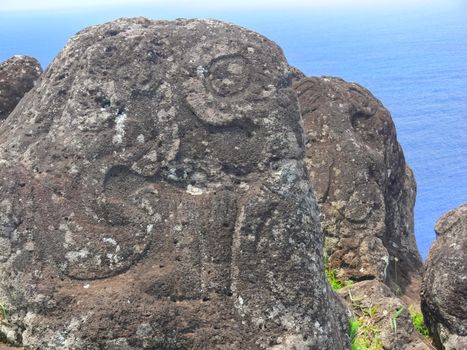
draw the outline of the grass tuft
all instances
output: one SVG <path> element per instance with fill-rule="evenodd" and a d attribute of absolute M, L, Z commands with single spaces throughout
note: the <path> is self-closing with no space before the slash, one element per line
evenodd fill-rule
<path fill-rule="evenodd" d="M 363 317 L 358 318 L 360 319 L 352 319 L 349 324 L 349 333 L 348 333 L 351 345 L 352 350 L 383 350 L 380 334 L 381 336 L 381 330 Z"/>
<path fill-rule="evenodd" d="M 427 339 L 431 338 L 430 337 L 429 331 L 424 321 L 423 313 L 419 312 L 411 312 L 411 317 L 412 323 L 414 327 L 421 335 Z"/>
<path fill-rule="evenodd" d="M 7 321 L 9 317 L 9 309 L 7 305 L 3 303 L 0 303 L 0 321 Z"/>
<path fill-rule="evenodd" d="M 405 309 L 406 308 L 402 307 L 395 312 L 391 319 L 391 327 L 394 333 L 397 333 L 397 319 L 398 319 L 400 315 Z"/>
<path fill-rule="evenodd" d="M 350 280 L 346 281 L 341 278 L 337 276 L 337 271 L 329 266 L 327 262 L 327 260 L 325 260 L 325 268 L 327 280 L 329 284 L 334 291 L 336 291 L 345 287 L 353 284 L 354 282 Z"/>

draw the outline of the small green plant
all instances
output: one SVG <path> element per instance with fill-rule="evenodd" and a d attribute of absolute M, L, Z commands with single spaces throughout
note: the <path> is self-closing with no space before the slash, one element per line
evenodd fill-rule
<path fill-rule="evenodd" d="M 357 319 L 351 319 L 349 322 L 349 329 L 348 333 L 351 344 L 354 344 L 356 339 L 358 335 L 359 325 L 359 323 Z"/>
<path fill-rule="evenodd" d="M 411 312 L 411 317 L 412 323 L 415 329 L 424 337 L 428 339 L 430 338 L 429 330 L 425 324 L 423 314 L 419 312 L 414 311 L 416 312 Z"/>
<path fill-rule="evenodd" d="M 403 307 L 401 307 L 395 312 L 391 319 L 391 327 L 394 333 L 398 332 L 397 331 L 397 320 L 402 312 L 403 312 L 405 308 Z"/>
<path fill-rule="evenodd" d="M 353 281 L 350 280 L 346 281 L 341 278 L 337 276 L 337 271 L 329 266 L 326 258 L 325 263 L 325 270 L 327 279 L 329 284 L 334 291 L 338 290 L 342 288 L 353 284 Z"/>
<path fill-rule="evenodd" d="M 373 318 L 377 313 L 378 309 L 378 305 L 374 305 L 370 307 L 362 310 L 363 314 L 368 317 Z"/>
<path fill-rule="evenodd" d="M 10 310 L 7 304 L 0 302 L 0 325 L 9 325 L 10 323 Z M 18 344 L 7 337 L 6 333 L 5 333 L 0 330 L 0 349 L 3 349 L 2 344 L 6 344 L 15 348 Z"/>
<path fill-rule="evenodd" d="M 344 287 L 345 286 L 341 279 L 338 277 L 335 270 L 330 268 L 328 268 L 326 269 L 326 273 L 327 279 L 329 284 L 333 290 L 338 290 Z"/>
<path fill-rule="evenodd" d="M 380 337 L 381 331 L 378 327 L 372 324 L 370 320 L 361 317 L 358 319 L 351 319 L 349 326 L 349 333 L 348 333 L 351 345 L 351 350 L 382 350 L 382 342 Z"/>
<path fill-rule="evenodd" d="M 7 321 L 9 317 L 9 309 L 7 305 L 3 303 L 0 303 L 0 321 Z"/>
<path fill-rule="evenodd" d="M 399 297 L 402 295 L 402 291 L 399 285 L 398 276 L 398 263 L 399 259 L 396 257 L 394 257 L 394 271 L 395 281 L 393 291 L 396 296 Z"/>

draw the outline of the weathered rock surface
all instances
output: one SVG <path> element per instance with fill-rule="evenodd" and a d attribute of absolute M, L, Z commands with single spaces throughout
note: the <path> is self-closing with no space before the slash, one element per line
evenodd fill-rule
<path fill-rule="evenodd" d="M 11 112 L 26 93 L 31 90 L 35 82 L 42 72 L 41 66 L 37 60 L 31 57 L 17 55 L 0 64 L 0 120 L 6 119 Z"/>
<path fill-rule="evenodd" d="M 325 280 L 318 212 L 304 164 L 304 151 L 299 109 L 290 81 L 295 74 L 276 45 L 256 33 L 216 21 L 178 20 L 173 22 L 138 19 L 121 20 L 84 30 L 71 39 L 31 91 L 0 128 L 1 243 L 0 256 L 0 298 L 11 307 L 10 323 L 2 332 L 32 349 L 347 349 L 346 320 Z"/>
<path fill-rule="evenodd" d="M 296 81 L 294 87 L 298 96 L 304 124 L 306 142 L 306 163 L 321 210 L 321 222 L 326 238 L 326 250 L 330 266 L 337 269 L 339 277 L 356 281 L 375 279 L 385 282 L 398 295 L 403 295 L 414 300 L 418 299 L 419 286 L 422 267 L 421 258 L 416 246 L 413 230 L 413 209 L 415 200 L 416 186 L 412 172 L 405 162 L 402 150 L 396 138 L 396 132 L 390 114 L 370 92 L 357 84 L 347 82 L 338 78 L 325 77 L 317 78 L 313 77 Z"/>
<path fill-rule="evenodd" d="M 431 331 L 434 342 L 439 349 L 454 350 L 467 350 L 467 203 L 459 207 L 449 212 L 440 218 L 435 226 L 437 238 L 431 247 L 427 258 L 421 291 L 422 309 L 427 325 Z"/>
<path fill-rule="evenodd" d="M 349 310 L 362 324 L 361 328 L 366 327 L 371 330 L 366 332 L 372 336 L 373 345 L 376 345 L 379 341 L 383 349 L 394 350 L 429 350 L 431 348 L 413 326 L 409 310 L 406 304 L 399 298 L 382 282 L 378 280 L 370 280 L 357 283 L 339 290 L 338 293 L 345 301 L 348 306 Z"/>

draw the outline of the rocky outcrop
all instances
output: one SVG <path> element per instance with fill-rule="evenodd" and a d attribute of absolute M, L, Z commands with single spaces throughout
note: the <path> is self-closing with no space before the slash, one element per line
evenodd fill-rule
<path fill-rule="evenodd" d="M 395 128 L 389 113 L 370 92 L 357 84 L 347 82 L 338 78 L 325 77 L 317 78 L 300 79 L 293 85 L 297 93 L 304 122 L 306 151 L 306 162 L 321 211 L 321 222 L 326 238 L 326 251 L 330 265 L 342 279 L 358 281 L 376 279 L 384 282 L 398 295 L 404 295 L 408 299 L 417 300 L 422 264 L 415 242 L 413 228 L 413 209 L 415 200 L 416 186 L 412 172 L 405 162 L 401 147 L 397 141 Z"/>
<path fill-rule="evenodd" d="M 467 349 L 467 247 L 467 203 L 449 212 L 440 218 L 436 224 L 435 229 L 437 237 L 431 247 L 427 258 L 421 293 L 422 309 L 427 325 L 431 331 L 434 342 L 438 349 L 455 350 L 462 350 Z"/>
<path fill-rule="evenodd" d="M 260 35 L 232 25 L 206 20 L 151 21 L 136 17 L 89 28 L 77 34 L 58 55 L 35 88 L 0 128 L 1 243 L 0 256 L 0 299 L 10 307 L 10 321 L 2 330 L 12 340 L 34 349 L 347 349 L 346 320 L 325 280 L 318 212 L 304 163 L 304 148 L 299 109 L 290 81 L 295 74 L 276 45 Z"/>
<path fill-rule="evenodd" d="M 39 62 L 35 59 L 31 57 L 17 55 L 0 64 L 0 121 L 8 117 L 8 116 L 25 94 L 33 87 L 35 82 L 42 72 Z"/>

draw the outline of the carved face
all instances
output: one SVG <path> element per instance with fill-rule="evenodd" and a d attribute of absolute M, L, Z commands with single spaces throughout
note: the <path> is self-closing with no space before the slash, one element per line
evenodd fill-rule
<path fill-rule="evenodd" d="M 151 29 L 151 36 L 144 27 L 105 31 L 97 44 L 83 32 L 83 42 L 77 46 L 72 43 L 58 56 L 65 64 L 53 65 L 46 74 L 45 83 L 39 90 L 52 91 L 49 85 L 55 86 L 47 103 L 37 101 L 35 115 L 26 115 L 42 125 L 42 147 L 30 146 L 29 159 L 38 164 L 54 164 L 47 172 L 47 187 L 40 173 L 33 181 L 37 186 L 35 198 L 42 203 L 39 207 L 37 241 L 43 254 L 52 260 L 61 273 L 73 279 L 83 280 L 108 278 L 123 273 L 152 253 L 176 241 L 177 227 L 209 225 L 204 213 L 216 197 L 220 184 L 235 192 L 238 184 L 257 181 L 257 174 L 269 168 L 271 160 L 300 157 L 299 115 L 294 95 L 287 86 L 288 66 L 276 46 L 262 44 L 264 39 L 248 32 L 241 32 L 238 37 L 230 34 L 215 35 L 201 23 L 193 22 L 192 26 L 205 33 L 201 41 L 187 42 L 191 35 L 188 29 L 177 32 L 169 31 L 163 26 Z M 186 202 L 193 203 L 186 226 L 172 213 L 182 210 L 177 206 Z M 222 231 L 229 235 L 235 223 L 228 221 Z M 18 147 L 26 147 L 28 141 L 18 137 Z M 182 254 L 172 247 L 172 254 L 190 256 L 186 248 Z M 58 112 L 47 120 L 45 109 Z M 213 29 L 224 31 L 216 22 L 212 22 Z M 40 149 L 52 149 L 58 152 L 41 153 Z M 182 43 L 183 49 L 176 49 L 175 42 Z M 236 207 L 229 199 L 227 207 Z"/>
<path fill-rule="evenodd" d="M 79 149 L 84 161 L 75 163 L 75 193 L 70 197 L 69 183 L 63 184 L 63 189 L 72 200 L 58 199 L 54 211 L 47 205 L 47 211 L 60 213 L 53 221 L 56 230 L 45 236 L 56 248 L 51 253 L 61 271 L 70 278 L 83 279 L 107 278 L 126 271 L 157 247 L 161 239 L 174 241 L 174 227 L 180 227 L 168 208 L 177 212 L 176 203 L 187 201 L 190 196 L 203 193 L 202 198 L 211 198 L 212 186 L 256 172 L 273 158 L 283 158 L 285 153 L 300 154 L 299 145 L 292 122 L 299 114 L 288 107 L 295 104 L 291 93 L 280 86 L 286 65 L 280 66 L 265 50 L 270 48 L 232 38 L 205 40 L 180 53 L 163 44 L 163 33 L 158 42 L 154 37 L 131 41 L 122 53 L 116 46 L 121 37 L 117 34 L 105 37 L 102 41 L 86 50 L 82 61 L 87 63 L 78 74 L 87 77 L 84 81 L 75 77 L 64 112 L 65 118 L 71 120 L 73 140 L 82 140 L 87 134 L 96 135 L 86 144 L 72 143 L 75 152 Z M 193 211 L 206 211 L 194 201 Z M 196 214 L 190 222 L 195 218 L 202 225 L 202 214 Z M 53 144 L 62 142 L 69 137 L 56 139 Z M 229 222 L 226 231 L 231 230 L 235 223 Z M 58 131 L 52 127 L 50 132 L 58 136 Z M 112 69 L 113 74 L 107 74 L 107 67 Z M 135 52 L 139 60 L 132 62 Z"/>

